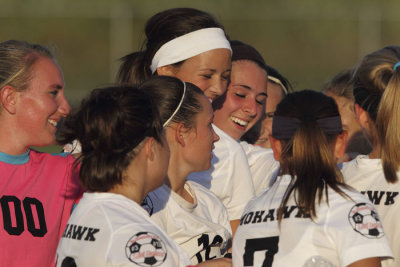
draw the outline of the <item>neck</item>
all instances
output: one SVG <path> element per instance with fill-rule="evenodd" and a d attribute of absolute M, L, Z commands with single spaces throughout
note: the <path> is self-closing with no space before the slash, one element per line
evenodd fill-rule
<path fill-rule="evenodd" d="M 152 189 L 147 187 L 150 187 L 146 185 L 147 180 L 148 177 L 146 169 L 146 163 L 141 159 L 143 153 L 141 153 L 134 158 L 127 168 L 122 174 L 122 183 L 114 185 L 108 192 L 113 193 L 120 194 L 134 201 L 140 205 L 145 197 Z"/>
<path fill-rule="evenodd" d="M 11 128 L 5 127 L 0 127 L 0 151 L 7 154 L 12 155 L 19 155 L 23 154 L 27 152 L 29 148 L 29 146 L 25 146 L 18 137 L 18 133 L 11 131 Z"/>
<path fill-rule="evenodd" d="M 139 190 L 138 187 L 129 186 L 123 185 L 116 185 L 111 189 L 107 192 L 118 194 L 120 194 L 134 201 L 140 205 L 146 195 L 145 195 L 143 191 Z"/>
<path fill-rule="evenodd" d="M 381 147 L 379 145 L 375 145 L 369 155 L 368 155 L 370 159 L 377 159 L 381 158 Z"/>
<path fill-rule="evenodd" d="M 181 174 L 175 170 L 171 170 L 169 167 L 168 172 L 168 173 L 166 181 L 166 185 L 171 188 L 171 190 L 177 193 L 178 194 L 180 194 L 180 192 L 184 191 L 184 183 L 185 185 L 187 175 L 183 174 Z"/>
<path fill-rule="evenodd" d="M 166 185 L 171 188 L 171 190 L 187 201 L 191 203 L 194 203 L 194 201 L 190 194 L 188 193 L 184 187 L 184 186 L 186 182 L 186 178 L 189 174 L 189 172 L 185 172 L 179 169 L 168 168 L 168 176 L 166 180 Z"/>
<path fill-rule="evenodd" d="M 17 146 L 7 145 L 1 145 L 0 143 L 0 151 L 9 155 L 11 155 L 16 156 L 21 155 L 25 153 L 29 150 L 29 147 L 25 147 L 21 146 L 22 147 Z"/>

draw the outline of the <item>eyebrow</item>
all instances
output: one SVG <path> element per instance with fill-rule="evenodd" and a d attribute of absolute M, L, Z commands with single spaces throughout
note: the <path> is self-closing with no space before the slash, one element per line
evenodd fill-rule
<path fill-rule="evenodd" d="M 61 90 L 65 87 L 62 85 L 58 84 L 54 84 L 49 87 L 59 90 Z"/>

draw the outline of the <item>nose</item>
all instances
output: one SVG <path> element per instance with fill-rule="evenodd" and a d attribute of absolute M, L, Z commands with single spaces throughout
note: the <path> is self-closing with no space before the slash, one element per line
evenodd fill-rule
<path fill-rule="evenodd" d="M 255 99 L 251 97 L 248 97 L 244 106 L 244 110 L 249 116 L 254 117 L 257 115 L 257 104 Z"/>
<path fill-rule="evenodd" d="M 210 90 L 216 97 L 223 95 L 227 89 L 227 85 L 226 82 L 221 79 L 218 79 L 218 80 L 214 82 Z"/>
<path fill-rule="evenodd" d="M 60 101 L 58 111 L 59 109 L 60 114 L 64 117 L 65 117 L 70 113 L 71 109 L 71 108 L 64 94 L 62 94 Z"/>

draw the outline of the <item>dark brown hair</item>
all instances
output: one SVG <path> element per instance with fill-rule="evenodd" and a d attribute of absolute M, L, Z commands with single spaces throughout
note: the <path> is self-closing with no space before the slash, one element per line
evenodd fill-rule
<path fill-rule="evenodd" d="M 161 143 L 162 127 L 157 110 L 153 108 L 153 104 L 146 92 L 130 87 L 109 87 L 102 89 L 95 89 L 82 102 L 79 108 L 68 116 L 61 130 L 58 140 L 61 144 L 69 143 L 75 140 L 79 141 L 82 147 L 82 151 L 79 159 L 81 163 L 80 170 L 80 181 L 87 190 L 105 192 L 123 182 L 123 173 L 132 160 L 141 149 L 141 144 L 146 138 L 151 137 Z"/>
<path fill-rule="evenodd" d="M 192 127 L 195 121 L 194 116 L 203 110 L 198 97 L 204 95 L 203 91 L 196 86 L 188 82 L 183 83 L 182 81 L 176 78 L 167 76 L 156 76 L 144 82 L 139 88 L 147 92 L 147 93 L 151 98 L 159 112 L 162 123 L 165 123 L 171 116 L 177 108 L 183 96 L 182 104 L 177 112 L 172 118 L 171 122 L 181 122 L 188 128 Z M 183 97 L 184 86 L 186 86 L 185 94 Z"/>

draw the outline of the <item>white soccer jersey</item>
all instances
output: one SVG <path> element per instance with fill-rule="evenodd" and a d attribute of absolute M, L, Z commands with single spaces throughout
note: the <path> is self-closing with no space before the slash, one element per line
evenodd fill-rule
<path fill-rule="evenodd" d="M 214 131 L 219 135 L 220 139 L 215 145 L 213 152 L 212 165 L 210 169 L 206 171 L 193 173 L 189 175 L 188 179 L 196 182 L 211 190 L 222 202 L 225 206 L 229 216 L 229 220 L 238 220 L 247 202 L 255 196 L 251 175 L 245 152 L 239 143 L 213 124 Z"/>
<path fill-rule="evenodd" d="M 382 266 L 387 267 L 396 267 L 400 266 L 400 227 L 399 223 L 400 217 L 400 181 L 394 184 L 386 182 L 383 171 L 381 159 L 370 159 L 365 155 L 359 155 L 353 160 L 343 164 L 342 172 L 345 178 L 345 182 L 353 187 L 369 198 L 378 211 L 395 256 L 395 260 L 389 260 L 382 262 Z M 400 177 L 400 171 L 396 174 Z"/>
<path fill-rule="evenodd" d="M 186 253 L 153 222 L 146 211 L 133 201 L 119 194 L 107 193 L 85 193 L 83 197 L 71 215 L 58 247 L 57 252 L 57 266 L 62 266 L 62 263 L 75 262 L 76 266 L 82 267 L 125 266 L 187 266 L 191 264 L 190 260 Z"/>
<path fill-rule="evenodd" d="M 257 146 L 252 145 L 244 141 L 239 142 L 242 146 L 246 154 L 250 168 L 251 173 L 256 196 L 260 194 L 264 190 L 270 187 L 273 180 L 277 177 L 279 170 L 280 163 L 275 160 L 272 149 L 267 149 Z"/>
<path fill-rule="evenodd" d="M 345 199 L 333 190 L 328 189 L 329 205 L 327 205 L 324 198 L 317 208 L 317 217 L 312 221 L 303 209 L 296 206 L 293 196 L 290 198 L 284 211 L 280 229 L 278 225 L 277 212 L 285 192 L 291 181 L 290 175 L 279 176 L 271 188 L 249 202 L 246 207 L 233 241 L 233 266 L 345 266 L 362 259 L 372 257 L 391 257 L 392 253 L 381 224 L 374 208 L 370 201 L 357 192 L 344 189 L 343 190 L 352 200 Z"/>
<path fill-rule="evenodd" d="M 185 250 L 191 259 L 193 264 L 196 264 L 204 261 L 222 257 L 226 252 L 231 239 L 231 229 L 226 210 L 221 201 L 211 192 L 202 186 L 192 181 L 187 181 L 185 185 L 185 190 L 194 198 L 194 204 L 188 202 L 181 197 L 165 185 L 148 194 L 143 203 L 143 207 L 151 213 L 151 217 L 169 236 Z"/>

